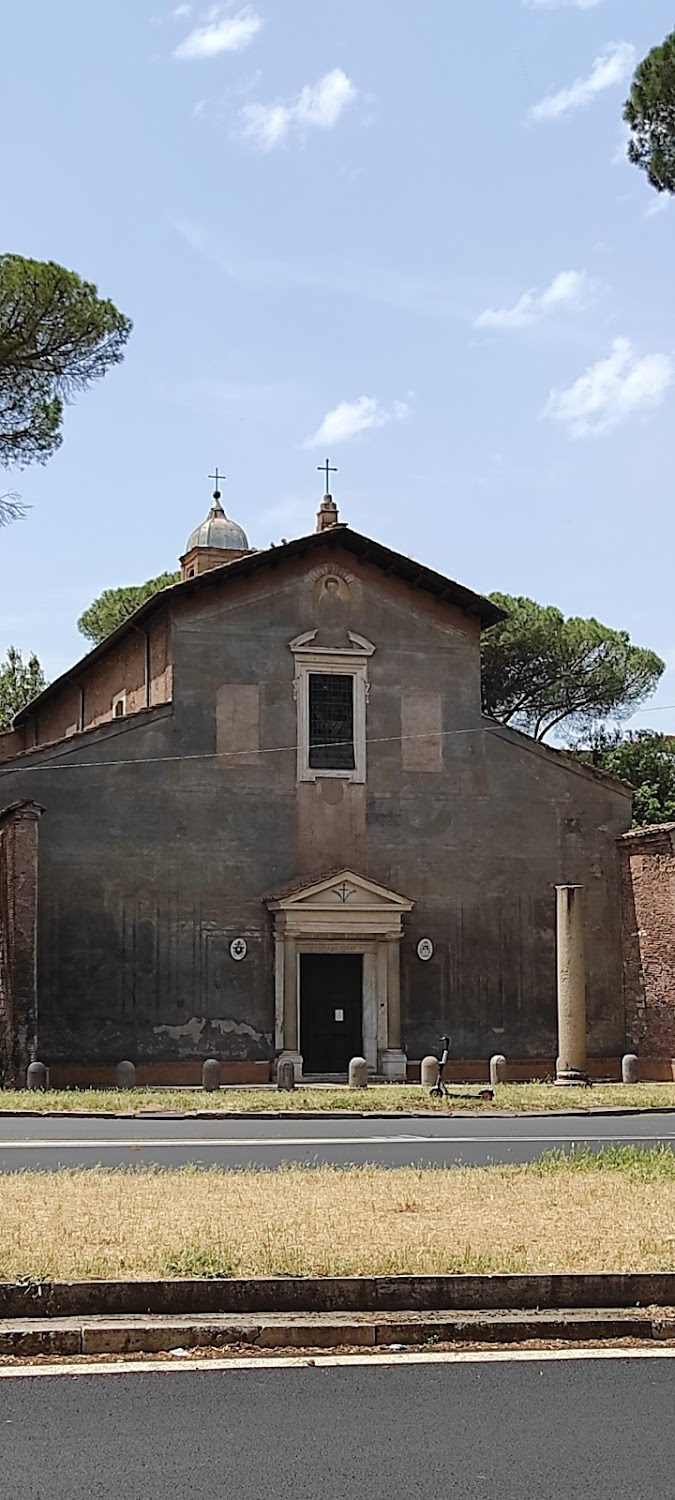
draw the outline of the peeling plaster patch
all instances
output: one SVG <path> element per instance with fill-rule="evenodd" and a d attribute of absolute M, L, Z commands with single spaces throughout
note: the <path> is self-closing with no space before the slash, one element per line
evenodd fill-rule
<path fill-rule="evenodd" d="M 176 1026 L 162 1025 L 153 1028 L 154 1035 L 167 1035 L 177 1042 L 189 1038 L 195 1046 L 199 1045 L 205 1030 L 218 1031 L 222 1036 L 234 1034 L 251 1038 L 258 1042 L 269 1043 L 270 1039 L 266 1033 L 257 1031 L 246 1023 L 228 1019 L 219 1019 L 201 1018 L 194 1016 L 185 1024 Z"/>

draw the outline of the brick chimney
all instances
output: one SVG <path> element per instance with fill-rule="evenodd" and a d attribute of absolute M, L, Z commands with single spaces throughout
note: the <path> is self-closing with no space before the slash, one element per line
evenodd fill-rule
<path fill-rule="evenodd" d="M 330 494 L 326 494 L 323 498 L 317 516 L 316 532 L 321 532 L 329 529 L 339 524 L 339 515 L 336 503 Z"/>

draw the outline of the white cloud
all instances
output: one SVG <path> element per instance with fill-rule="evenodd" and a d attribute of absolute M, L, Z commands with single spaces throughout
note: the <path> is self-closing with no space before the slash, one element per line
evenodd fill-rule
<path fill-rule="evenodd" d="M 208 59 L 225 52 L 238 52 L 248 46 L 263 25 L 262 19 L 258 16 L 251 6 L 247 5 L 235 15 L 223 15 L 222 7 L 216 6 L 209 12 L 204 24 L 195 28 L 175 49 L 174 56 L 181 61 Z"/>
<path fill-rule="evenodd" d="M 650 218 L 657 216 L 668 210 L 672 203 L 670 195 L 665 191 L 654 196 L 648 206 L 645 212 L 645 217 Z"/>
<path fill-rule="evenodd" d="M 576 438 L 597 436 L 610 431 L 635 412 L 656 408 L 662 403 L 675 378 L 675 361 L 668 355 L 660 353 L 637 358 L 628 339 L 620 338 L 614 341 L 610 355 L 592 366 L 568 388 L 551 392 L 543 414 L 567 426 L 571 435 Z"/>
<path fill-rule="evenodd" d="M 549 313 L 557 309 L 582 304 L 589 289 L 589 280 L 585 272 L 561 271 L 544 291 L 538 292 L 535 288 L 527 290 L 511 308 L 487 308 L 476 318 L 474 326 L 478 328 L 515 329 L 530 326 L 540 321 Z"/>
<path fill-rule="evenodd" d="M 636 49 L 631 43 L 621 42 L 606 47 L 596 58 L 588 75 L 579 77 L 569 86 L 539 101 L 530 111 L 530 118 L 534 121 L 550 120 L 586 106 L 605 90 L 626 81 L 633 71 L 636 59 Z"/>
<path fill-rule="evenodd" d="M 303 447 L 308 448 L 327 446 L 333 446 L 351 439 L 366 431 L 383 427 L 392 421 L 402 420 L 408 415 L 410 408 L 406 401 L 397 401 L 390 410 L 383 408 L 375 398 L 362 396 L 353 402 L 341 402 L 325 416 L 316 433 L 305 441 Z"/>
<path fill-rule="evenodd" d="M 192 11 L 192 5 L 187 3 L 179 3 L 173 10 L 171 14 L 173 19 L 178 20 L 182 19 L 190 15 Z"/>
<path fill-rule="evenodd" d="M 346 107 L 356 98 L 357 89 L 341 68 L 335 68 L 324 76 L 317 84 L 304 87 L 293 101 L 286 103 L 280 102 L 269 105 L 252 104 L 245 106 L 241 113 L 244 135 L 262 150 L 270 150 L 284 142 L 293 130 L 302 131 L 309 128 L 329 129 L 335 126 Z"/>

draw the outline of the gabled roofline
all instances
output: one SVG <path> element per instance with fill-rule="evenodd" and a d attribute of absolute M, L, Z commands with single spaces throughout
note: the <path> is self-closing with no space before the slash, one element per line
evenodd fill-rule
<path fill-rule="evenodd" d="M 631 798 L 634 791 L 633 785 L 625 779 L 617 777 L 601 768 L 582 761 L 565 749 L 556 747 L 536 739 L 523 731 L 483 714 L 482 719 L 483 727 L 507 741 L 517 742 L 531 753 L 543 756 L 567 770 L 571 770 L 589 779 L 608 783 Z"/>
<path fill-rule="evenodd" d="M 328 548 L 350 552 L 360 561 L 371 563 L 388 576 L 397 578 L 478 619 L 484 628 L 497 623 L 506 617 L 505 612 L 484 597 L 406 556 L 339 523 L 323 532 L 316 532 L 264 550 L 243 554 L 240 558 L 165 588 L 153 595 L 107 637 L 33 699 L 13 720 L 14 727 L 23 724 L 56 692 L 85 673 L 132 631 L 144 628 L 144 623 L 174 599 L 188 596 L 205 588 L 251 575 L 263 569 Z"/>
<path fill-rule="evenodd" d="M 648 840 L 655 840 L 666 835 L 675 835 L 675 822 L 671 821 L 656 824 L 642 825 L 634 827 L 621 836 L 621 840 L 637 842 L 642 839 Z"/>

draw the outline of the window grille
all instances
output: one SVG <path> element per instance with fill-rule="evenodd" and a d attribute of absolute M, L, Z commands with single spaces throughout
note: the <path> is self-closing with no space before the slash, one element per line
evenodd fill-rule
<path fill-rule="evenodd" d="M 312 769 L 351 770 L 355 769 L 354 726 L 354 677 L 350 674 L 325 674 L 309 673 L 309 765 Z"/>

